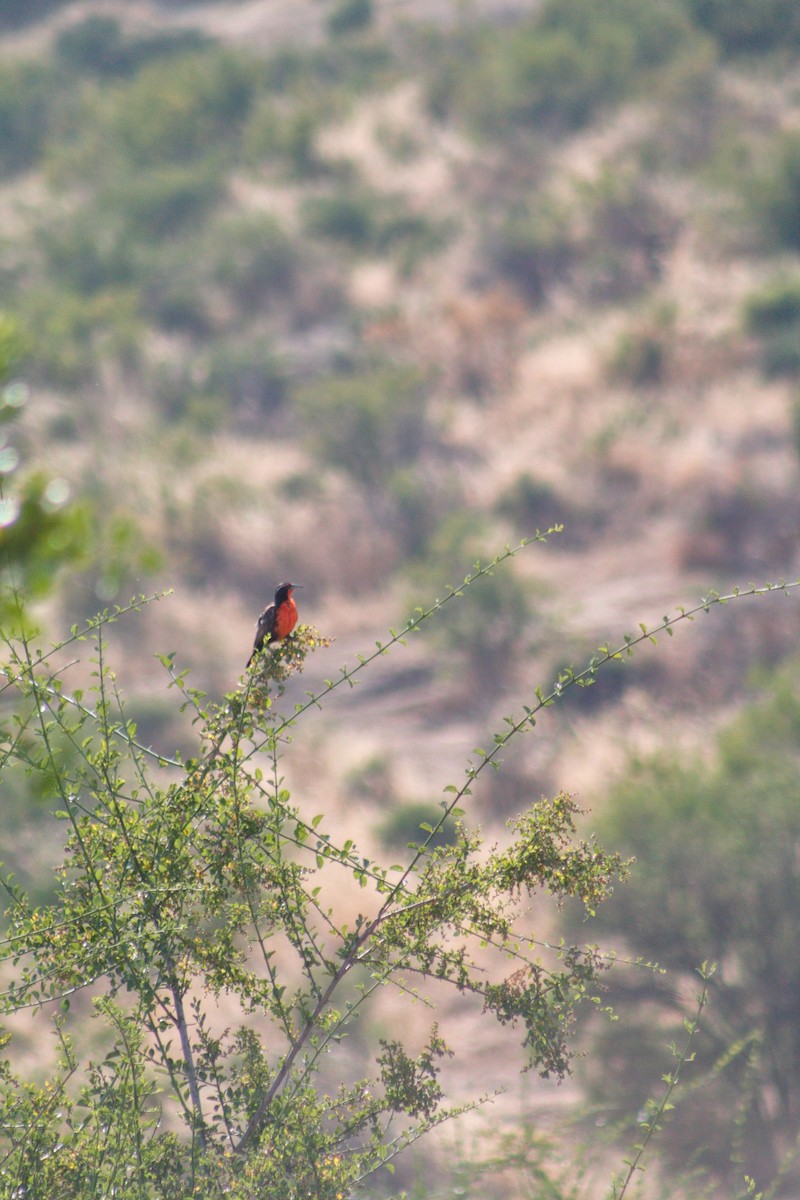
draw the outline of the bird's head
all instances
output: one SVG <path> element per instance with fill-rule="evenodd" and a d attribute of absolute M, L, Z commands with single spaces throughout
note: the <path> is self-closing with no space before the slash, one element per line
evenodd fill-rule
<path fill-rule="evenodd" d="M 297 588 L 303 586 L 294 583 L 284 582 L 279 585 L 275 593 L 275 604 L 278 606 L 291 598 L 293 591 Z"/>

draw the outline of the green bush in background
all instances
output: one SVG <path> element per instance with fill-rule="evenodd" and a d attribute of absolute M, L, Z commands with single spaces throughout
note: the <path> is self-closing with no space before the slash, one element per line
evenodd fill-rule
<path fill-rule="evenodd" d="M 768 248 L 795 252 L 800 250 L 800 135 L 793 130 L 777 134 L 765 152 L 763 164 L 754 176 L 746 178 L 743 187 L 761 239 Z"/>
<path fill-rule="evenodd" d="M 800 276 L 781 275 L 768 282 L 764 287 L 748 296 L 745 301 L 744 312 L 745 329 L 760 340 L 762 368 L 767 376 L 800 375 Z"/>
<path fill-rule="evenodd" d="M 327 26 L 329 33 L 335 36 L 347 34 L 366 29 L 371 25 L 374 14 L 372 0 L 338 0 L 327 19 Z"/>
<path fill-rule="evenodd" d="M 758 53 L 774 49 L 788 49 L 800 43 L 800 11 L 794 0 L 736 0 L 735 4 L 727 0 L 686 0 L 687 6 L 694 20 L 717 39 L 725 49 L 735 53 Z"/>
<path fill-rule="evenodd" d="M 0 28 L 6 28 L 13 29 L 36 21 L 48 15 L 51 11 L 65 6 L 71 0 L 25 0 L 24 4 L 17 0 L 0 0 Z"/>
<path fill-rule="evenodd" d="M 65 81 L 59 72 L 46 64 L 24 60 L 5 60 L 0 63 L 0 176 L 9 176 L 32 167 L 38 159 L 47 139 L 56 129 L 66 98 Z"/>
<path fill-rule="evenodd" d="M 321 464 L 345 470 L 357 481 L 366 485 L 380 485 L 393 470 L 418 459 L 436 438 L 427 414 L 427 390 L 425 380 L 415 368 L 397 367 L 380 367 L 360 374 L 332 376 L 298 391 L 294 398 L 304 438 Z"/>
<path fill-rule="evenodd" d="M 657 0 L 646 4 L 633 0 L 609 0 L 600 6 L 591 0 L 549 0 L 531 20 L 507 29 L 498 24 L 473 39 L 470 72 L 462 70 L 459 59 L 451 59 L 444 74 L 432 83 L 435 109 L 463 114 L 472 125 L 485 134 L 504 136 L 509 124 L 531 130 L 560 131 L 583 127 L 602 107 L 613 105 L 634 92 L 646 79 L 690 47 L 697 34 L 681 7 Z"/>
<path fill-rule="evenodd" d="M 663 1051 L 665 1029 L 679 1030 L 685 1011 L 678 978 L 690 978 L 698 963 L 715 961 L 717 968 L 709 987 L 709 1006 L 697 1046 L 698 1065 L 706 1081 L 683 1100 L 664 1135 L 666 1148 L 683 1164 L 688 1157 L 733 1187 L 743 1157 L 763 1183 L 784 1169 L 796 1181 L 800 1167 L 790 1152 L 800 1109 L 800 1028 L 796 1019 L 800 984 L 800 878 L 797 867 L 800 850 L 800 696 L 792 675 L 783 675 L 717 737 L 712 759 L 701 759 L 665 752 L 635 764 L 610 795 L 607 811 L 595 823 L 599 837 L 613 838 L 623 854 L 636 856 L 629 884 L 615 895 L 596 922 L 604 935 L 621 936 L 631 952 L 668 969 L 668 976 L 638 972 L 616 978 L 609 997 L 623 1019 L 604 1028 L 590 1055 L 591 1095 L 609 1119 L 642 1104 L 654 1072 L 669 1066 Z"/>
<path fill-rule="evenodd" d="M 255 90 L 254 67 L 245 57 L 214 46 L 210 49 L 147 65 L 128 83 L 121 87 L 112 104 L 108 117 L 107 131 L 115 151 L 134 168 L 171 166 L 190 161 L 229 145 L 249 113 Z"/>
<path fill-rule="evenodd" d="M 149 59 L 180 53 L 206 46 L 209 40 L 197 30 L 184 30 L 129 37 L 117 19 L 111 16 L 91 15 L 83 20 L 68 26 L 57 35 L 54 48 L 56 60 L 66 69 L 80 73 L 101 77 L 125 76 L 133 73 Z"/>

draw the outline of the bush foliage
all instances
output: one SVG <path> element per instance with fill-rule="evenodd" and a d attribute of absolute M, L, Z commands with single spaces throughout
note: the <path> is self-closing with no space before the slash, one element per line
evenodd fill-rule
<path fill-rule="evenodd" d="M 127 76 L 133 73 L 148 60 L 201 48 L 208 40 L 197 31 L 189 30 L 173 33 L 133 37 L 127 36 L 118 20 L 112 16 L 93 15 L 68 26 L 55 39 L 56 60 L 69 70 L 101 77 Z"/>
<path fill-rule="evenodd" d="M 760 339 L 762 367 L 767 376 L 800 376 L 800 276 L 780 276 L 746 298 L 744 309 L 745 329 Z"/>
<path fill-rule="evenodd" d="M 501 24 L 476 38 L 469 50 L 476 66 L 466 74 L 454 57 L 448 71 L 432 85 L 435 110 L 460 112 L 480 132 L 497 137 L 510 125 L 536 131 L 558 132 L 582 127 L 600 110 L 630 95 L 657 71 L 690 47 L 697 34 L 680 6 L 663 2 L 638 3 L 634 0 L 612 0 L 599 6 L 590 0 L 549 0 L 531 21 L 505 30 Z"/>
<path fill-rule="evenodd" d="M 334 376 L 299 391 L 295 400 L 309 446 L 322 464 L 343 469 L 362 484 L 380 486 L 395 469 L 418 460 L 434 439 L 433 429 L 426 417 L 426 387 L 424 379 L 416 369 L 390 366 L 352 375 Z"/>
<path fill-rule="evenodd" d="M 697 24 L 715 36 L 726 50 L 735 53 L 756 53 L 795 46 L 800 42 L 800 13 L 793 0 L 739 0 L 735 5 L 723 0 L 687 0 L 688 8 Z"/>
<path fill-rule="evenodd" d="M 718 964 L 709 985 L 709 1005 L 697 1045 L 697 1063 L 707 1078 L 681 1101 L 665 1141 L 677 1161 L 690 1157 L 733 1188 L 744 1159 L 763 1186 L 778 1175 L 797 1178 L 798 1166 L 790 1152 L 796 1134 L 800 1095 L 800 1041 L 795 1013 L 799 987 L 797 932 L 800 915 L 797 857 L 800 840 L 800 788 L 798 778 L 800 735 L 800 697 L 790 677 L 781 675 L 764 698 L 744 711 L 717 739 L 713 760 L 709 763 L 664 754 L 636 764 L 612 794 L 607 815 L 597 823 L 598 834 L 637 859 L 628 882 L 596 918 L 604 934 L 621 934 L 632 951 L 667 967 L 669 975 L 615 974 L 610 997 L 622 1020 L 605 1028 L 590 1057 L 593 1096 L 609 1110 L 609 1101 L 628 1113 L 640 1103 L 663 1059 L 663 1028 L 678 1030 L 686 1013 L 678 980 L 689 976 L 704 960 Z"/>
<path fill-rule="evenodd" d="M 58 73 L 45 65 L 23 61 L 4 60 L 0 66 L 0 175 L 7 176 L 30 168 L 38 159 L 48 138 L 57 126 L 60 106 L 64 105 L 64 81 Z"/>
<path fill-rule="evenodd" d="M 576 1004 L 594 990 L 601 961 L 590 951 L 565 947 L 543 959 L 543 946 L 516 924 L 518 900 L 541 891 L 597 905 L 619 869 L 619 859 L 573 837 L 575 805 L 566 795 L 531 806 L 514 822 L 506 848 L 484 851 L 480 838 L 460 830 L 457 838 L 435 848 L 439 835 L 470 795 L 471 782 L 533 718 L 529 708 L 451 791 L 401 867 L 389 868 L 361 854 L 351 836 L 294 804 L 279 777 L 278 758 L 286 733 L 332 692 L 400 640 L 400 633 L 310 699 L 287 709 L 281 702 L 284 682 L 322 641 L 308 626 L 258 660 L 240 689 L 210 707 L 163 658 L 179 697 L 194 710 L 201 732 L 197 756 L 184 761 L 143 745 L 107 664 L 107 626 L 120 611 L 75 630 L 58 651 L 93 642 L 94 682 L 89 692 L 67 693 L 54 659 L 35 655 L 28 640 L 9 644 L 4 676 L 19 705 L 5 768 L 22 761 L 43 783 L 67 837 L 53 902 L 35 906 L 8 881 L 6 961 L 18 963 L 2 999 L 5 1012 L 52 1011 L 57 1060 L 45 1082 L 23 1081 L 12 1068 L 13 1045 L 6 1041 L 0 1084 L 2 1171 L 10 1186 L 30 1197 L 150 1196 L 313 1197 L 327 1200 L 350 1193 L 420 1134 L 450 1116 L 441 1075 L 451 1051 L 435 1022 L 420 1047 L 385 1038 L 374 1046 L 370 1075 L 345 1084 L 339 1061 L 350 1025 L 381 989 L 412 975 L 420 988 L 472 996 L 502 1024 L 519 1028 L 527 1061 L 546 1075 L 562 1076 L 569 1064 L 568 1032 Z M 93 1012 L 97 1050 L 85 1059 L 74 1041 L 74 1026 Z M 363 895 L 354 920 L 338 902 L 344 880 Z M 219 1028 L 215 1003 L 224 993 L 230 1027 Z M 406 634 L 430 615 L 430 609 L 407 621 Z"/>
<path fill-rule="evenodd" d="M 771 248 L 793 251 L 800 250 L 800 135 L 793 131 L 779 133 L 767 148 L 762 165 L 755 178 L 743 185 L 763 242 Z"/>

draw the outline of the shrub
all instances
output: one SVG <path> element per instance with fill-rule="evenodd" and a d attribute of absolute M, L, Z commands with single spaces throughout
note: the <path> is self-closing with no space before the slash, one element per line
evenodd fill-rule
<path fill-rule="evenodd" d="M 351 187 L 323 195 L 311 196 L 302 206 L 305 229 L 311 236 L 341 243 L 357 251 L 374 253 L 379 256 L 391 255 L 400 260 L 402 267 L 408 271 L 421 258 L 436 252 L 445 245 L 453 229 L 452 222 L 432 220 L 425 216 L 409 211 L 402 198 L 371 193 L 362 187 L 356 190 Z"/>
<path fill-rule="evenodd" d="M 202 356 L 196 355 L 190 365 L 161 365 L 154 368 L 152 386 L 164 416 L 171 421 L 187 420 L 193 425 L 207 429 L 217 428 L 225 421 L 235 421 L 239 427 L 263 429 L 264 422 L 282 406 L 287 390 L 286 367 L 269 344 L 260 338 L 252 341 L 218 341 Z"/>
<path fill-rule="evenodd" d="M 484 237 L 485 253 L 491 269 L 500 273 L 533 304 L 542 304 L 552 286 L 568 283 L 592 299 L 619 301 L 650 285 L 660 274 L 663 256 L 678 226 L 639 173 L 604 170 L 592 180 L 576 182 L 567 198 L 539 195 L 523 205 L 516 206 L 501 220 L 490 225 Z"/>
<path fill-rule="evenodd" d="M 673 308 L 669 306 L 661 308 L 648 317 L 639 320 L 619 335 L 608 359 L 608 373 L 611 380 L 638 387 L 652 387 L 663 383 L 667 370 L 675 316 Z"/>
<path fill-rule="evenodd" d="M 318 152 L 317 143 L 319 128 L 319 117 L 309 105 L 295 104 L 288 108 L 279 106 L 270 99 L 256 107 L 243 132 L 244 152 L 249 162 L 256 166 L 277 167 L 291 179 L 300 180 L 311 178 L 324 171 L 325 165 Z"/>
<path fill-rule="evenodd" d="M 106 189 L 101 199 L 108 212 L 118 217 L 124 227 L 126 236 L 144 243 L 172 236 L 187 228 L 196 228 L 224 196 L 225 182 L 217 168 L 201 164 L 190 166 L 166 166 L 123 179 L 118 179 Z"/>
<path fill-rule="evenodd" d="M 163 422 L 171 423 L 188 420 L 190 424 L 192 407 L 200 389 L 195 377 L 195 372 L 189 370 L 182 364 L 156 362 L 148 365 L 148 389 L 158 407 Z M 224 405 L 218 399 L 216 425 L 220 424 L 225 414 Z"/>
<path fill-rule="evenodd" d="M 322 464 L 345 470 L 362 484 L 380 486 L 394 468 L 416 461 L 433 440 L 433 432 L 426 418 L 427 393 L 423 378 L 415 368 L 385 367 L 355 375 L 332 376 L 295 393 L 295 400 L 306 443 Z"/>
<path fill-rule="evenodd" d="M 0 63 L 0 174 L 9 175 L 26 169 L 35 164 L 47 139 L 63 111 L 65 99 L 63 80 L 52 70 L 38 63 L 26 61 L 5 61 Z"/>
<path fill-rule="evenodd" d="M 123 73 L 130 68 L 129 54 L 121 24 L 116 18 L 99 15 L 92 15 L 60 32 L 56 38 L 54 47 L 57 58 L 67 67 L 74 70 L 101 75 Z"/>
<path fill-rule="evenodd" d="M 570 1035 L 577 1008 L 597 995 L 605 957 L 596 948 L 551 941 L 552 907 L 575 901 L 591 915 L 624 873 L 618 856 L 576 836 L 577 805 L 566 794 L 525 806 L 496 847 L 469 833 L 433 848 L 438 830 L 473 806 L 472 791 L 559 697 L 536 692 L 479 748 L 412 850 L 392 865 L 362 853 L 349 826 L 292 800 L 280 760 L 293 749 L 295 728 L 337 691 L 351 688 L 374 663 L 522 549 L 508 549 L 403 623 L 399 631 L 304 695 L 293 685 L 309 654 L 329 642 L 306 624 L 264 656 L 234 689 L 213 705 L 177 671 L 174 653 L 160 655 L 174 712 L 191 715 L 196 750 L 173 754 L 142 739 L 109 658 L 108 627 L 142 604 L 102 613 L 48 651 L 26 636 L 6 636 L 3 786 L 14 769 L 54 803 L 60 840 L 52 893 L 43 905 L 7 878 L 4 1016 L 32 1009 L 53 1019 L 53 1055 L 32 1060 L 15 1020 L 1 1045 L 0 1142 L 4 1170 L 29 1200 L 79 1200 L 112 1193 L 120 1200 L 185 1200 L 187 1187 L 206 1197 L 336 1200 L 368 1187 L 378 1196 L 381 1170 L 421 1136 L 472 1105 L 448 1106 L 452 1080 L 442 1069 L 451 1052 L 443 1037 L 458 1011 L 455 1049 L 471 1051 L 470 1035 L 491 1017 L 522 1041 L 524 1067 L 561 1080 L 571 1065 Z M 681 829 L 671 838 L 656 804 L 632 804 L 620 827 L 666 855 L 668 868 L 653 915 L 657 931 L 673 926 L 693 954 L 708 927 L 745 930 L 747 954 L 728 957 L 717 1025 L 725 1047 L 710 1076 L 713 1084 L 749 1058 L 729 1094 L 735 1105 L 750 1100 L 763 1049 L 778 1082 L 739 1128 L 738 1153 L 752 1138 L 760 1155 L 763 1130 L 785 1099 L 797 1110 L 797 920 L 786 904 L 795 904 L 800 813 L 796 793 L 800 703 L 779 703 L 737 729 L 721 748 L 727 775 L 711 797 L 703 786 L 676 807 Z M 586 1189 L 551 1171 L 529 1122 L 521 1140 L 502 1138 L 474 1181 L 464 1174 L 452 1190 L 497 1194 L 495 1168 L 515 1167 L 514 1191 L 568 1200 Z M 659 1101 L 634 1108 L 637 1145 L 611 1192 L 622 1200 L 689 1058 L 712 971 L 702 968 L 705 987 Z M 593 658 L 591 673 L 704 609 L 774 589 L 771 585 L 725 597 L 712 596 Z M 694 872 L 702 887 L 721 861 L 721 903 L 692 918 L 687 883 Z M 352 1055 L 353 1034 L 384 989 L 391 998 L 389 1040 L 368 1026 Z M 229 478 L 203 482 L 198 506 L 207 520 L 233 498 Z M 73 672 L 87 658 L 87 690 L 64 687 L 65 650 Z M 771 1195 L 791 1179 L 796 1125 Z M 667 1003 L 678 1008 L 686 989 L 653 975 Z M 416 1029 L 411 1015 L 436 1007 L 443 1028 Z M 787 1036 L 773 1045 L 758 1041 L 760 1017 Z M 696 1103 L 693 1130 L 706 1133 L 708 1109 Z M 770 777 L 754 788 L 753 762 L 767 763 Z M 736 1192 L 745 1163 L 739 1156 L 727 1195 Z M 313 754 L 300 773 L 313 784 Z M 760 987 L 779 1001 L 762 1009 Z M 656 892 L 649 871 L 644 880 L 646 900 Z M 670 932 L 666 953 L 680 956 Z"/>
<path fill-rule="evenodd" d="M 315 470 L 293 472 L 277 481 L 275 489 L 278 495 L 285 498 L 292 503 L 308 501 L 318 502 L 323 494 L 323 487 L 319 476 Z"/>
<path fill-rule="evenodd" d="M 412 461 L 391 471 L 385 478 L 384 498 L 387 502 L 392 532 L 397 537 L 404 558 L 421 558 L 428 553 L 431 541 L 442 519 L 458 505 L 460 495 L 457 481 L 438 465 L 433 469 L 427 469 Z"/>
<path fill-rule="evenodd" d="M 665 3 L 642 3 L 637 0 L 610 0 L 600 6 L 591 0 L 548 0 L 533 20 L 509 28 L 497 27 L 476 41 L 468 72 L 457 63 L 450 66 L 448 90 L 444 95 L 438 82 L 437 107 L 456 108 L 482 132 L 506 137 L 509 125 L 554 131 L 577 128 L 587 123 L 601 106 L 612 105 L 633 92 L 646 76 L 664 65 L 690 42 L 694 31 L 678 6 Z"/>
<path fill-rule="evenodd" d="M 335 7 L 328 17 L 326 22 L 329 33 L 335 36 L 343 35 L 362 30 L 369 27 L 373 19 L 373 5 L 372 0 L 337 0 Z"/>
<path fill-rule="evenodd" d="M 594 180 L 576 185 L 576 208 L 579 226 L 584 224 L 585 230 L 579 237 L 580 277 L 589 296 L 607 301 L 617 301 L 628 297 L 651 285 L 661 274 L 663 257 L 679 226 L 653 191 L 642 173 L 603 169 Z"/>
<path fill-rule="evenodd" d="M 54 282 L 74 291 L 88 295 L 111 288 L 129 286 L 136 278 L 135 247 L 121 220 L 104 205 L 85 204 L 61 219 L 50 219 L 36 230 L 37 241 L 42 250 L 47 271 Z"/>
<path fill-rule="evenodd" d="M 737 0 L 736 4 L 724 0 L 687 0 L 689 10 L 697 24 L 717 38 L 725 49 L 734 53 L 758 53 L 774 49 L 786 49 L 800 45 L 800 12 L 794 0 Z"/>
<path fill-rule="evenodd" d="M 635 330 L 621 335 L 616 344 L 609 362 L 609 374 L 613 380 L 637 386 L 652 386 L 660 384 L 664 378 L 665 358 L 665 347 L 662 339 L 649 330 Z"/>
<path fill-rule="evenodd" d="M 178 333 L 201 338 L 209 336 L 213 331 L 213 323 L 209 310 L 207 295 L 190 274 L 184 274 L 179 269 L 175 271 L 166 270 L 162 272 L 154 271 L 143 281 L 141 292 L 142 314 L 167 332 Z"/>
<path fill-rule="evenodd" d="M 375 233 L 374 199 L 367 195 L 355 195 L 347 190 L 337 194 L 311 197 L 303 203 L 303 218 L 306 231 L 314 237 L 324 238 L 343 243 L 355 249 L 364 249 L 373 242 Z"/>
<path fill-rule="evenodd" d="M 53 10 L 65 6 L 71 0 L 25 0 L 25 4 L 17 0 L 0 0 L 0 28 L 4 27 L 13 29 L 40 20 Z"/>
<path fill-rule="evenodd" d="M 407 274 L 413 271 L 417 264 L 442 250 L 449 242 L 456 228 L 451 220 L 432 219 L 427 216 L 406 210 L 404 202 L 397 198 L 386 198 L 385 203 L 379 207 L 374 237 L 374 249 L 380 255 L 391 255 L 399 264 L 401 271 Z"/>
<path fill-rule="evenodd" d="M 295 272 L 298 268 L 298 253 L 296 244 L 284 231 L 274 218 L 264 215 L 251 215 L 224 219 L 216 224 L 209 235 L 213 241 L 212 252 L 216 259 L 212 267 L 214 279 L 229 291 L 237 303 L 249 313 L 260 309 L 285 296 L 293 283 Z"/>
<path fill-rule="evenodd" d="M 536 305 L 543 303 L 549 288 L 567 275 L 574 261 L 576 250 L 570 222 L 570 211 L 561 202 L 538 196 L 530 205 L 514 211 L 496 228 L 487 233 L 485 240 L 485 252 L 491 268 L 512 284 L 527 300 Z"/>
<path fill-rule="evenodd" d="M 637 0 L 607 0 L 600 10 L 591 0 L 546 0 L 538 25 L 544 33 L 568 33 L 577 44 L 592 48 L 594 40 L 615 30 L 624 30 L 631 43 L 633 64 L 640 68 L 654 68 L 670 62 L 677 52 L 693 40 L 695 33 L 682 11 L 667 0 L 647 0 L 646 4 Z"/>
<path fill-rule="evenodd" d="M 109 16 L 91 15 L 83 20 L 69 26 L 58 34 L 54 47 L 57 61 L 70 70 L 99 77 L 131 74 L 149 59 L 186 52 L 206 46 L 208 41 L 199 31 L 189 30 L 136 37 L 127 37 L 118 19 Z"/>
<path fill-rule="evenodd" d="M 396 79 L 396 66 L 393 49 L 386 40 L 374 38 L 360 39 L 356 54 L 348 39 L 330 38 L 311 49 L 284 46 L 277 49 L 265 59 L 261 77 L 268 90 L 303 108 L 310 107 L 322 119 L 328 119 L 338 111 L 349 106 L 353 93 L 375 92 L 386 79 Z"/>
<path fill-rule="evenodd" d="M 509 127 L 523 127 L 531 130 L 555 132 L 579 127 L 588 121 L 600 102 L 611 103 L 621 95 L 621 82 L 630 69 L 631 42 L 625 30 L 610 31 L 602 40 L 602 50 L 595 44 L 593 53 L 577 42 L 568 32 L 557 30 L 543 34 L 536 26 L 488 35 L 478 47 L 479 56 L 471 73 L 466 76 L 462 63 L 451 68 L 450 95 L 442 96 L 442 81 L 434 83 L 433 111 L 446 109 L 461 114 L 478 133 L 493 137 L 507 136 Z"/>
<path fill-rule="evenodd" d="M 442 808 L 439 804 L 422 802 L 409 802 L 401 804 L 395 804 L 392 810 L 377 826 L 377 832 L 386 847 L 400 850 L 404 849 L 410 844 L 417 844 L 430 838 L 430 846 L 444 846 L 453 845 L 458 839 L 458 832 L 455 820 L 451 817 L 441 822 Z"/>
<path fill-rule="evenodd" d="M 287 374 L 285 364 L 263 337 L 251 341 L 223 342 L 213 347 L 207 356 L 204 388 L 213 394 L 222 396 L 236 417 L 258 427 L 263 420 L 282 406 L 287 394 Z"/>
<path fill-rule="evenodd" d="M 368 800 L 382 807 L 390 807 L 396 803 L 396 795 L 389 760 L 382 754 L 376 754 L 349 770 L 344 781 L 348 795 L 360 800 Z"/>
<path fill-rule="evenodd" d="M 251 107 L 255 87 L 254 74 L 249 61 L 241 55 L 215 47 L 144 66 L 133 79 L 118 89 L 105 122 L 107 141 L 104 152 L 124 159 L 132 168 L 159 167 L 173 169 L 178 165 L 212 154 L 216 159 L 221 151 L 232 151 Z"/>
<path fill-rule="evenodd" d="M 529 580 L 522 581 L 508 571 L 501 575 L 485 574 L 452 614 L 446 628 L 432 631 L 444 647 L 450 672 L 459 682 L 462 693 L 459 698 L 468 707 L 483 703 L 507 685 L 509 676 L 520 657 L 527 625 L 533 613 L 533 598 L 537 593 L 537 585 Z M 477 561 L 485 542 L 485 532 L 481 515 L 463 506 L 445 517 L 429 540 L 425 560 L 413 564 L 409 573 L 415 584 L 435 589 L 456 585 L 461 575 L 460 565 L 467 561 Z"/>
<path fill-rule="evenodd" d="M 701 1161 L 733 1186 L 743 1159 L 758 1166 L 762 1179 L 772 1178 L 784 1149 L 794 1140 L 800 1092 L 800 1032 L 795 1016 L 800 984 L 797 932 L 800 922 L 797 857 L 800 846 L 800 697 L 791 677 L 778 677 L 767 692 L 719 735 L 712 761 L 663 754 L 632 765 L 628 775 L 613 791 L 605 816 L 595 823 L 599 837 L 615 837 L 622 852 L 637 856 L 629 885 L 616 895 L 597 923 L 608 934 L 623 937 L 631 950 L 687 979 L 704 960 L 718 964 L 709 989 L 711 1002 L 698 1046 L 700 1061 L 710 1072 L 705 1085 L 686 1098 L 664 1137 L 677 1159 Z M 644 1099 L 641 1064 L 650 1061 L 670 1022 L 677 1031 L 683 1014 L 678 981 L 654 975 L 646 979 L 620 978 L 609 999 L 624 1018 L 616 1027 L 607 1026 L 593 1058 L 592 1090 L 610 1116 L 615 1103 L 629 1111 Z M 633 1028 L 627 1017 L 638 1011 L 640 1017 Z"/>
<path fill-rule="evenodd" d="M 228 314 L 213 280 L 213 254 L 217 247 L 213 233 L 217 222 L 207 221 L 199 227 L 179 228 L 174 236 L 159 240 L 149 239 L 131 240 L 135 256 L 136 275 L 143 314 L 148 320 L 164 329 L 206 339 L 223 324 Z"/>
<path fill-rule="evenodd" d="M 520 1033 L 526 1066 L 561 1079 L 570 1065 L 568 1034 L 577 1004 L 597 987 L 600 959 L 574 946 L 551 951 L 534 940 L 524 923 L 528 901 L 545 894 L 599 904 L 621 868 L 617 858 L 574 838 L 575 804 L 564 794 L 528 807 L 511 827 L 502 848 L 486 847 L 476 834 L 433 849 L 432 839 L 470 794 L 470 784 L 531 721 L 531 710 L 500 735 L 446 801 L 398 870 L 363 855 L 349 834 L 301 812 L 280 780 L 269 780 L 259 764 L 278 761 L 289 729 L 336 687 L 347 685 L 383 648 L 301 703 L 281 704 L 285 684 L 324 639 L 306 625 L 253 668 L 239 688 L 212 707 L 175 672 L 172 654 L 160 659 L 200 730 L 197 757 L 167 757 L 143 743 L 107 665 L 106 627 L 120 611 L 72 631 L 70 652 L 90 635 L 94 688 L 84 697 L 63 691 L 49 655 L 37 655 L 27 641 L 11 647 L 3 671 L 32 717 L 32 735 L 23 745 L 11 717 L 4 732 L 11 758 L 54 791 L 65 838 L 53 901 L 42 909 L 12 885 L 6 912 L 16 973 L 4 1009 L 53 1006 L 59 1012 L 53 1040 L 60 1049 L 41 1084 L 21 1078 L 19 1046 L 5 1039 L 0 1073 L 0 1137 L 5 1169 L 33 1200 L 83 1200 L 89 1192 L 177 1200 L 190 1188 L 207 1197 L 335 1200 L 357 1190 L 422 1134 L 462 1109 L 448 1109 L 443 1063 L 451 1053 L 437 1025 L 420 1033 L 399 1022 L 391 1038 L 369 1037 L 355 1078 L 347 1034 L 385 986 L 409 1003 L 417 996 L 430 1006 L 446 995 Z M 71 1039 L 87 1018 L 61 1002 L 91 983 L 97 986 L 92 1047 L 85 1053 Z M 359 894 L 359 915 L 354 921 L 343 886 Z M 223 991 L 230 1030 L 215 1027 Z M 76 750 L 67 758 L 56 751 L 63 740 Z M 425 617 L 406 622 L 409 634 Z"/>
<path fill-rule="evenodd" d="M 571 686 L 564 692 L 563 699 L 567 712 L 585 714 L 596 713 L 605 706 L 612 706 L 620 701 L 629 687 L 640 688 L 647 684 L 653 685 L 658 673 L 647 660 L 630 661 L 622 658 L 608 663 L 603 671 L 576 686 Z M 567 656 L 561 656 L 548 668 L 548 678 L 563 685 L 575 675 L 576 665 L 591 659 L 592 649 L 587 643 L 571 647 Z"/>
<path fill-rule="evenodd" d="M 767 378 L 787 376 L 792 377 L 800 375 L 800 322 L 796 326 L 779 331 L 764 341 L 761 354 L 762 370 Z"/>
<path fill-rule="evenodd" d="M 555 487 L 525 470 L 517 476 L 498 499 L 496 506 L 497 513 L 514 522 L 522 537 L 537 529 L 543 532 L 558 524 L 569 524 L 569 517 L 574 511 L 574 502 L 561 496 Z M 556 547 L 564 539 L 560 538 L 553 543 Z"/>
<path fill-rule="evenodd" d="M 800 276 L 793 277 L 779 276 L 772 280 L 759 290 L 747 296 L 744 303 L 744 323 L 748 332 L 764 337 L 800 324 Z"/>
<path fill-rule="evenodd" d="M 730 131 L 730 102 L 723 85 L 724 75 L 719 69 L 719 48 L 710 37 L 698 37 L 674 62 L 660 71 L 652 95 L 656 108 L 656 121 L 638 148 L 639 161 L 649 174 L 662 174 L 706 169 L 713 162 Z"/>
<path fill-rule="evenodd" d="M 111 289 L 99 291 L 87 296 L 60 289 L 38 287 L 25 296 L 25 311 L 27 319 L 37 331 L 35 372 L 54 385 L 67 388 L 73 388 L 89 382 L 102 358 L 115 358 L 127 365 L 136 365 L 140 353 L 143 336 L 137 294 L 129 289 Z"/>
<path fill-rule="evenodd" d="M 767 376 L 794 375 L 800 373 L 800 277 L 781 276 L 768 283 L 765 287 L 747 297 L 744 306 L 744 324 L 747 331 L 757 336 L 761 343 L 761 355 L 762 369 Z"/>
<path fill-rule="evenodd" d="M 763 241 L 770 247 L 794 251 L 800 250 L 800 134 L 790 131 L 779 134 L 768 148 L 763 166 L 754 179 L 750 179 L 744 184 L 745 195 Z"/>

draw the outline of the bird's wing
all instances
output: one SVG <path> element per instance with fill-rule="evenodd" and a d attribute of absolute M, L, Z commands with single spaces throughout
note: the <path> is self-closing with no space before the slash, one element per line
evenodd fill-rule
<path fill-rule="evenodd" d="M 270 638 L 274 630 L 275 616 L 275 605 L 271 603 L 258 618 L 255 642 L 255 648 L 259 649 L 263 646 L 264 642 Z"/>

